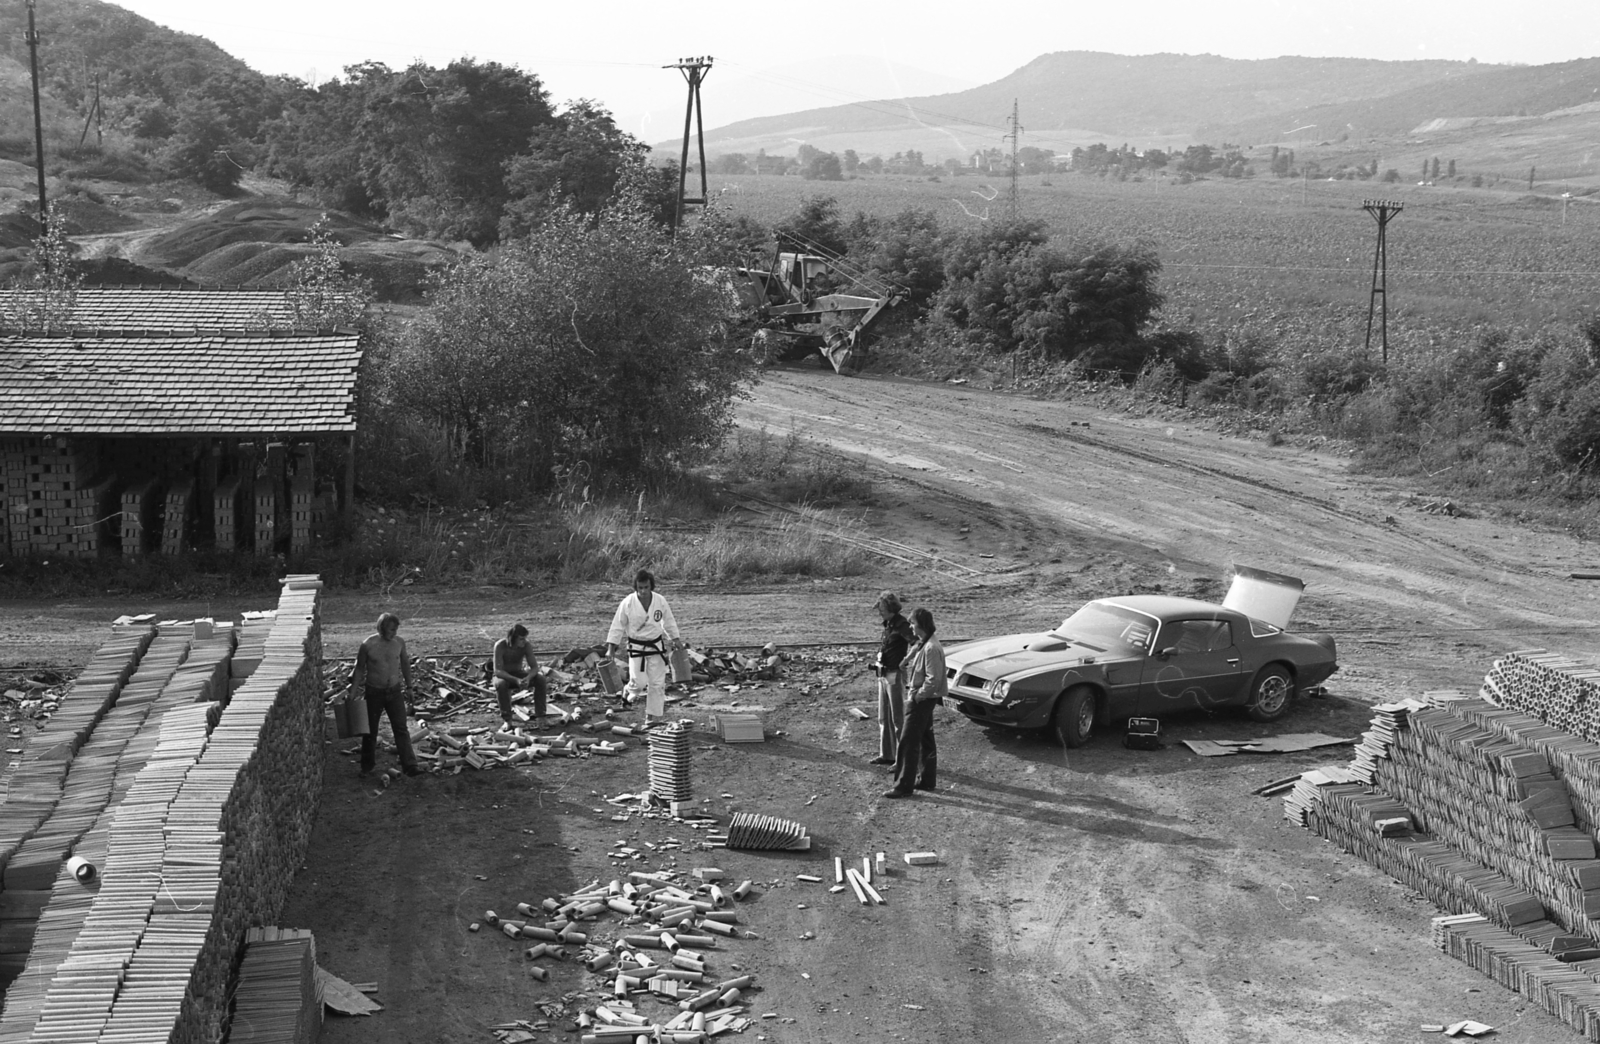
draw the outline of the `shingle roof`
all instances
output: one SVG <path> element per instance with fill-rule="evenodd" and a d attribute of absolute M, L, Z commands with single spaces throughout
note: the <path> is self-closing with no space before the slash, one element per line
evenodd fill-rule
<path fill-rule="evenodd" d="M 76 291 L 70 316 L 57 322 L 58 327 L 79 330 L 120 330 L 163 331 L 291 329 L 295 324 L 294 311 L 284 290 L 261 290 L 135 286 L 131 287 L 82 287 Z M 0 290 L 0 329 L 17 330 L 26 329 L 14 303 L 27 295 L 27 291 Z"/>
<path fill-rule="evenodd" d="M 257 435 L 355 431 L 354 390 L 360 353 L 358 334 L 231 334 L 86 336 L 0 335 L 0 434 L 203 435 Z"/>

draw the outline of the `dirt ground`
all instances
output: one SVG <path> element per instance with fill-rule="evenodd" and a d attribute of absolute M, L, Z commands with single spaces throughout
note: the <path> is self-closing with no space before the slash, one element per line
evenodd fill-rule
<path fill-rule="evenodd" d="M 594 979 L 570 962 L 537 983 L 512 940 L 466 927 L 481 916 L 641 868 L 716 866 L 760 886 L 740 917 L 757 936 L 717 947 L 713 968 L 757 975 L 756 1024 L 743 1039 L 798 1042 L 988 1040 L 1238 1042 L 1427 1040 L 1419 1025 L 1475 1018 L 1513 1044 L 1579 1039 L 1561 1024 L 1429 946 L 1428 921 L 1437 911 L 1414 893 L 1281 818 L 1281 802 L 1249 794 L 1264 782 L 1348 757 L 1348 747 L 1299 755 L 1198 758 L 1179 745 L 1155 752 L 1124 751 L 1112 735 L 1069 753 L 1037 736 L 987 730 L 939 711 L 940 792 L 905 802 L 880 799 L 888 778 L 868 763 L 876 727 L 847 713 L 874 704 L 866 642 L 876 634 L 873 594 L 886 585 L 934 611 L 947 640 L 1049 626 L 1090 596 L 1137 591 L 1220 597 L 1232 561 L 1293 574 L 1308 581 L 1295 628 L 1335 633 L 1342 661 L 1327 700 L 1302 700 L 1284 721 L 1264 727 L 1227 712 L 1165 721 L 1170 740 L 1314 731 L 1356 737 L 1375 702 L 1437 688 L 1475 688 L 1498 652 L 1535 646 L 1591 655 L 1596 589 L 1566 575 L 1594 565 L 1595 548 L 1560 534 L 1426 511 L 1406 487 L 1352 474 L 1339 457 L 1223 436 L 1199 426 L 969 389 L 797 369 L 770 374 L 740 422 L 800 433 L 858 457 L 876 492 L 859 513 L 870 530 L 913 549 L 872 576 L 743 586 L 663 584 L 690 641 L 703 648 L 777 643 L 796 654 L 780 681 L 733 693 L 707 686 L 675 709 L 697 723 L 692 772 L 696 795 L 710 812 L 757 811 L 803 822 L 816 840 L 809 854 L 650 849 L 693 833 L 662 819 L 618 820 L 602 798 L 643 788 L 646 755 L 543 762 L 529 768 L 403 780 L 385 792 L 358 778 L 351 744 L 329 740 L 325 796 L 311 850 L 281 923 L 314 929 L 323 966 L 351 981 L 377 981 L 386 1011 L 369 1019 L 329 1019 L 326 1041 L 491 1041 L 490 1027 L 595 1002 Z M 331 592 L 323 608 L 329 655 L 349 655 L 383 608 L 398 610 L 414 652 L 480 654 L 514 619 L 527 621 L 540 648 L 558 651 L 600 640 L 624 581 L 548 590 L 396 588 L 390 595 Z M 221 613 L 271 604 L 269 590 L 238 605 L 0 604 L 0 663 L 82 664 L 118 612 Z M 879 907 L 794 879 L 882 850 L 892 862 Z M 765 707 L 768 743 L 724 746 L 708 728 L 712 713 L 733 703 Z M 906 867 L 902 853 L 936 850 L 938 866 Z M 535 1040 L 574 1040 L 558 1017 Z M 619 842 L 640 850 L 637 862 L 610 857 Z"/>

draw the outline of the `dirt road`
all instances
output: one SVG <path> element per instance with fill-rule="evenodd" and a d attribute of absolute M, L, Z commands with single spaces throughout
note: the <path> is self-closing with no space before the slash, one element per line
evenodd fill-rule
<path fill-rule="evenodd" d="M 875 730 L 846 712 L 872 703 L 865 651 L 805 648 L 780 683 L 733 695 L 709 687 L 677 712 L 705 724 L 719 701 L 760 702 L 772 739 L 763 745 L 725 746 L 705 732 L 694 743 L 695 789 L 713 811 L 751 810 L 803 821 L 818 841 L 811 854 L 656 853 L 626 866 L 714 865 L 765 884 L 742 916 L 761 938 L 729 945 L 716 959 L 758 974 L 757 1012 L 774 1012 L 744 1039 L 815 1042 L 1005 1040 L 1246 1044 L 1419 1040 L 1418 1025 L 1476 1018 L 1512 1044 L 1578 1039 L 1568 1029 L 1428 946 L 1429 903 L 1282 819 L 1279 802 L 1249 796 L 1263 782 L 1349 754 L 1201 759 L 1180 748 L 1130 753 L 1108 736 L 1069 757 L 1039 737 L 984 730 L 940 712 L 941 791 L 899 803 L 879 798 L 888 780 L 868 764 Z M 667 589 L 689 636 L 700 644 L 841 642 L 873 636 L 872 592 L 887 585 L 932 608 L 952 638 L 1046 625 L 1090 596 L 1138 590 L 1219 596 L 1230 561 L 1299 575 L 1310 584 L 1296 624 L 1337 634 L 1343 666 L 1326 701 L 1305 701 L 1273 728 L 1227 714 L 1170 720 L 1172 738 L 1235 738 L 1289 730 L 1358 735 L 1375 700 L 1442 687 L 1475 687 L 1496 652 L 1537 645 L 1587 655 L 1597 612 L 1592 591 L 1565 573 L 1593 564 L 1593 549 L 1567 537 L 1417 510 L 1403 487 L 1350 475 L 1339 458 L 1219 436 L 1202 428 L 949 386 L 788 370 L 770 374 L 740 420 L 805 435 L 857 456 L 877 495 L 858 512 L 867 529 L 915 550 L 869 578 Z M 514 943 L 465 930 L 480 913 L 619 874 L 613 847 L 676 836 L 660 821 L 614 822 L 600 798 L 642 786 L 644 755 L 404 781 L 382 794 L 356 780 L 346 744 L 329 743 L 328 786 L 310 856 L 283 922 L 315 930 L 324 965 L 353 981 L 377 981 L 388 1010 L 374 1019 L 328 1023 L 326 1041 L 490 1041 L 489 1026 L 537 1016 L 536 1001 L 576 1004 L 593 979 L 567 964 L 546 985 L 531 981 Z M 323 617 L 330 654 L 351 653 L 380 607 L 399 608 L 416 650 L 480 650 L 513 619 L 527 619 L 543 649 L 592 643 L 621 588 L 439 590 L 420 585 L 383 594 L 330 593 Z M 67 657 L 112 614 L 140 609 L 181 616 L 207 607 L 0 604 L 2 640 L 39 658 Z M 937 850 L 938 867 L 897 867 L 875 908 L 795 880 L 797 872 L 832 877 L 832 857 Z M 536 1040 L 571 1040 L 558 1020 Z"/>

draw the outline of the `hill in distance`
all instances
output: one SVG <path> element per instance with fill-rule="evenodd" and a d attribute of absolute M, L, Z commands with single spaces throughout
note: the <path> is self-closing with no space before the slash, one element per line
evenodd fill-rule
<path fill-rule="evenodd" d="M 974 148 L 998 144 L 1015 100 L 1027 143 L 1061 152 L 1096 142 L 1166 147 L 1199 141 L 1239 140 L 1238 133 L 1263 122 L 1275 125 L 1274 133 L 1299 125 L 1283 120 L 1321 107 L 1364 104 L 1401 93 L 1468 83 L 1510 67 L 1437 60 L 1396 62 L 1364 59 L 1287 57 L 1243 61 L 1211 55 L 1118 55 L 1099 52 L 1069 51 L 1043 55 L 1002 79 L 964 91 L 810 109 L 787 115 L 740 121 L 707 132 L 707 150 L 717 152 L 791 152 L 799 140 L 832 152 L 851 147 L 863 155 L 918 148 L 930 159 L 967 155 Z"/>

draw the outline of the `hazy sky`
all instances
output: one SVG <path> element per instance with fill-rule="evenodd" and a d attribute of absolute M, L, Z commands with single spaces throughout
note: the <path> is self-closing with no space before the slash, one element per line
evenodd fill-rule
<path fill-rule="evenodd" d="M 708 128 L 719 125 L 717 87 L 731 82 L 740 88 L 739 116 L 750 115 L 764 106 L 752 83 L 774 86 L 772 113 L 795 110 L 795 88 L 813 96 L 804 108 L 884 96 L 884 73 L 853 83 L 835 75 L 810 80 L 794 66 L 810 57 L 865 56 L 937 72 L 974 84 L 997 80 L 1045 52 L 1093 49 L 1125 54 L 1208 53 L 1243 59 L 1296 55 L 1407 59 L 1432 58 L 1539 64 L 1600 55 L 1600 2 L 1542 6 L 1475 0 L 1310 3 L 1305 0 L 1136 0 L 1081 2 L 998 0 L 959 3 L 870 0 L 819 3 L 640 0 L 554 0 L 422 2 L 418 0 L 122 0 L 121 5 L 170 28 L 207 37 L 260 71 L 323 81 L 362 59 L 403 66 L 418 58 L 437 66 L 464 55 L 515 65 L 538 74 L 556 102 L 587 96 L 607 104 L 625 128 L 651 141 L 680 133 L 685 90 L 680 74 L 659 67 L 685 56 L 712 55 L 717 63 L 703 90 Z"/>

